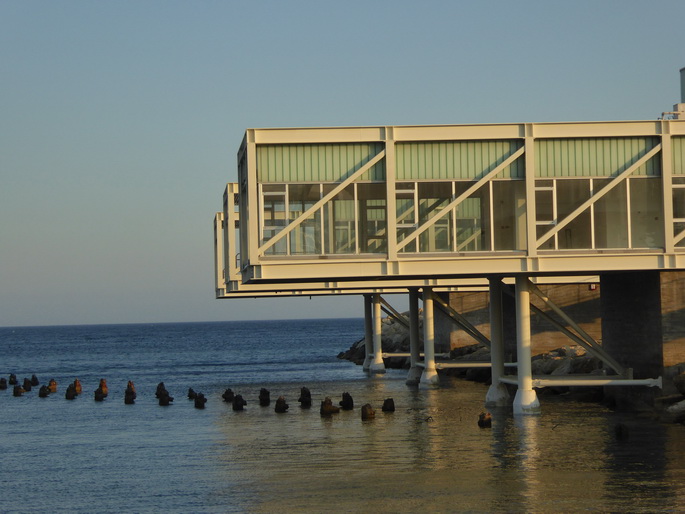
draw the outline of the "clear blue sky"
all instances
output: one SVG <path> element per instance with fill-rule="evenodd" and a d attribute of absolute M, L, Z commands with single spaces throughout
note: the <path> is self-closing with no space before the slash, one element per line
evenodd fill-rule
<path fill-rule="evenodd" d="M 685 1 L 404 2 L 113 1 L 0 1 L 0 326 L 352 316 L 362 316 L 361 298 L 291 299 L 220 301 L 214 299 L 212 219 L 221 206 L 224 183 L 236 180 L 235 155 L 246 127 L 257 127 L 654 119 L 680 101 L 679 68 L 685 66 Z"/>

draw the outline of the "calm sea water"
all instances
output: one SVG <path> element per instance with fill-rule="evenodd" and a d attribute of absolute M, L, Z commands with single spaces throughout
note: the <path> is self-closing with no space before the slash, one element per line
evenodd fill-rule
<path fill-rule="evenodd" d="M 363 319 L 329 320 L 0 328 L 0 376 L 15 373 L 20 380 L 35 373 L 43 383 L 55 377 L 60 391 L 42 400 L 35 389 L 16 399 L 9 390 L 0 392 L 0 512 L 360 512 L 569 512 L 578 511 L 627 512 L 684 511 L 685 507 L 685 427 L 618 415 L 596 405 L 572 403 L 560 397 L 541 396 L 542 416 L 514 418 L 509 410 L 495 411 L 492 429 L 480 429 L 475 423 L 487 389 L 482 385 L 443 377 L 439 389 L 423 390 L 406 387 L 404 370 L 369 378 L 358 367 L 335 356 L 363 335 Z M 317 404 L 326 395 L 338 401 L 345 390 L 352 394 L 357 408 L 323 420 Z M 290 405 L 289 413 L 276 415 L 272 407 L 260 407 L 257 401 L 260 387 L 270 388 L 272 399 L 284 394 Z M 220 397 L 227 386 L 247 397 L 246 411 L 234 412 Z M 159 407 L 153 394 L 161 380 L 176 399 L 170 407 Z M 65 387 L 76 377 L 84 384 L 84 394 L 74 401 L 64 400 Z M 309 386 L 315 399 L 313 409 L 301 409 L 297 401 L 300 386 Z M 205 410 L 197 410 L 185 396 L 189 386 L 208 397 Z M 100 378 L 106 378 L 111 392 L 105 402 L 95 403 L 92 394 Z M 139 396 L 134 406 L 123 404 L 126 381 L 135 381 Z M 368 402 L 378 408 L 376 420 L 361 422 L 359 407 Z M 617 441 L 613 430 L 618 421 L 629 426 L 629 438 Z M 398 408 L 392 415 L 379 412 L 385 397 L 393 397 Z"/>

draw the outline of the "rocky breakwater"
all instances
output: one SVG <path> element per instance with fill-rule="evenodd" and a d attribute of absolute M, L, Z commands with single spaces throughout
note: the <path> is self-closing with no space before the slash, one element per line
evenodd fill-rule
<path fill-rule="evenodd" d="M 382 349 L 384 353 L 407 353 L 410 351 L 409 338 L 409 330 L 404 324 L 390 317 L 382 318 Z M 354 343 L 349 349 L 338 354 L 338 358 L 351 361 L 358 365 L 362 365 L 365 359 L 366 350 L 364 337 Z M 410 365 L 410 359 L 407 357 L 389 357 L 384 359 L 385 368 L 408 369 Z M 422 311 L 420 310 L 419 320 L 420 330 L 422 326 Z M 408 325 L 409 316 L 408 313 L 403 314 Z"/>
<path fill-rule="evenodd" d="M 601 360 L 587 353 L 583 347 L 576 345 L 568 345 L 549 351 L 534 354 L 532 361 L 532 373 L 537 376 L 594 376 L 604 376 L 606 372 Z M 685 423 L 685 363 L 664 368 L 662 393 L 655 401 L 654 409 L 650 415 L 669 421 Z M 409 332 L 406 326 L 392 318 L 388 317 L 382 320 L 382 348 L 384 353 L 409 353 Z M 572 386 L 538 388 L 538 394 L 565 395 L 574 400 L 600 402 L 604 399 L 604 387 Z M 450 362 L 490 362 L 490 349 L 480 344 L 472 344 L 451 349 L 449 358 Z M 440 370 L 440 374 L 460 377 L 465 379 L 489 384 L 491 380 L 490 368 L 449 368 Z M 349 349 L 338 354 L 338 358 L 349 360 L 359 365 L 363 364 L 365 357 L 365 340 L 362 338 L 351 345 Z M 383 359 L 387 368 L 409 369 L 410 361 L 408 357 L 390 357 Z M 513 385 L 511 393 L 516 393 Z M 447 360 L 443 358 L 437 361 Z"/>

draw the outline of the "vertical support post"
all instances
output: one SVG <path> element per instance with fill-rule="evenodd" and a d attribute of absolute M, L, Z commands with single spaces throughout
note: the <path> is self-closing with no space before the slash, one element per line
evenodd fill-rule
<path fill-rule="evenodd" d="M 409 334 L 410 346 L 410 367 L 406 382 L 409 385 L 417 385 L 421 378 L 422 370 L 418 365 L 420 358 L 419 318 L 419 309 L 418 305 L 419 295 L 418 290 L 412 288 L 409 292 L 410 324 Z"/>
<path fill-rule="evenodd" d="M 513 411 L 515 415 L 540 414 L 540 405 L 536 394 L 532 386 L 532 380 L 530 314 L 530 297 L 528 276 L 516 276 L 516 305 L 517 323 L 518 389 L 513 402 Z"/>
<path fill-rule="evenodd" d="M 242 255 L 243 262 L 258 264 L 261 256 L 257 253 L 261 244 L 260 237 L 260 229 L 258 217 L 256 213 L 260 212 L 260 202 L 258 189 L 257 156 L 255 136 L 254 130 L 248 129 L 246 133 L 247 156 L 246 161 L 247 167 L 245 180 L 247 181 L 247 201 L 246 205 L 247 209 L 241 209 L 241 213 L 243 217 L 241 225 L 241 231 L 244 229 L 248 231 L 248 255 Z"/>
<path fill-rule="evenodd" d="M 434 385 L 438 384 L 439 378 L 436 370 L 435 363 L 434 336 L 434 309 L 432 292 L 432 288 L 423 288 L 423 318 L 424 340 L 424 369 L 420 381 L 421 385 Z"/>
<path fill-rule="evenodd" d="M 536 213 L 535 176 L 535 149 L 534 128 L 533 124 L 528 123 L 524 125 L 525 129 L 524 147 L 525 147 L 524 161 L 525 165 L 525 176 L 526 202 L 525 200 L 526 214 L 525 220 L 526 224 L 526 248 L 528 257 L 537 257 L 537 251 Z"/>
<path fill-rule="evenodd" d="M 387 208 L 386 215 L 386 224 L 387 244 L 388 260 L 392 262 L 397 261 L 397 231 L 396 186 L 395 178 L 396 176 L 396 159 L 394 135 L 393 127 L 385 127 L 385 162 L 386 184 L 386 204 Z"/>
<path fill-rule="evenodd" d="M 500 277 L 494 277 L 489 279 L 490 320 L 491 362 L 491 385 L 486 395 L 485 406 L 507 406 L 510 402 L 510 397 L 506 385 L 499 381 L 500 377 L 504 375 L 504 341 L 502 299 L 502 283 Z"/>
<path fill-rule="evenodd" d="M 364 294 L 364 309 L 365 331 L 365 359 L 363 365 L 363 371 L 369 371 L 370 366 L 373 359 L 373 334 L 372 311 L 372 298 L 370 294 Z"/>
<path fill-rule="evenodd" d="M 381 296 L 377 293 L 373 295 L 373 358 L 368 370 L 375 373 L 385 373 L 386 370 L 384 364 L 382 354 L 382 331 Z"/>
<path fill-rule="evenodd" d="M 672 141 L 670 132 L 671 126 L 669 120 L 662 120 L 660 123 L 662 128 L 661 141 L 661 163 L 662 167 L 661 176 L 662 182 L 664 230 L 664 248 L 666 254 L 672 256 L 675 252 L 673 215 L 674 211 L 672 182 L 673 184 L 673 174 Z"/>

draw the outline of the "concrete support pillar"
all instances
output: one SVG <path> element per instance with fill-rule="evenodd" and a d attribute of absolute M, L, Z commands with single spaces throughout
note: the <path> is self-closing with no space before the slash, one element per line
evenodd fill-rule
<path fill-rule="evenodd" d="M 435 366 L 434 327 L 434 305 L 431 288 L 424 288 L 423 293 L 423 318 L 424 340 L 424 369 L 420 381 L 421 385 L 438 385 L 439 379 Z"/>
<path fill-rule="evenodd" d="M 406 382 L 409 385 L 417 385 L 421 379 L 422 371 L 418 364 L 420 359 L 419 314 L 419 295 L 418 290 L 412 289 L 409 293 L 410 323 L 409 337 L 410 343 L 410 368 Z"/>
<path fill-rule="evenodd" d="M 364 294 L 364 309 L 365 331 L 365 359 L 363 365 L 363 370 L 368 372 L 373 358 L 373 330 L 372 307 L 372 296 L 369 294 Z"/>
<path fill-rule="evenodd" d="M 486 396 L 485 405 L 493 407 L 510 405 L 511 401 L 506 385 L 499 382 L 499 378 L 504 375 L 504 347 L 503 326 L 502 303 L 502 280 L 498 277 L 489 279 L 490 322 L 491 358 L 491 384 Z"/>
<path fill-rule="evenodd" d="M 663 374 L 663 348 L 660 273 L 656 271 L 607 273 L 600 276 L 601 311 L 602 325 L 602 346 L 619 364 L 633 370 L 632 376 L 637 379 L 656 378 Z M 652 408 L 655 395 L 660 394 L 659 389 L 635 386 L 605 387 L 605 398 L 620 410 L 648 410 Z"/>
<path fill-rule="evenodd" d="M 516 276 L 516 285 L 517 342 L 518 370 L 518 389 L 513 402 L 513 411 L 515 415 L 540 414 L 540 405 L 536 393 L 532 386 L 532 359 L 530 321 L 530 298 L 528 277 L 522 276 Z"/>
<path fill-rule="evenodd" d="M 386 371 L 383 360 L 382 353 L 382 329 L 381 298 L 380 294 L 373 294 L 373 358 L 368 370 L 371 372 L 378 373 L 385 373 Z"/>
<path fill-rule="evenodd" d="M 407 375 L 407 385 L 417 385 L 421 379 L 421 367 L 419 367 L 419 361 L 421 358 L 421 353 L 419 333 L 419 291 L 412 288 L 409 292 L 409 372 Z"/>

